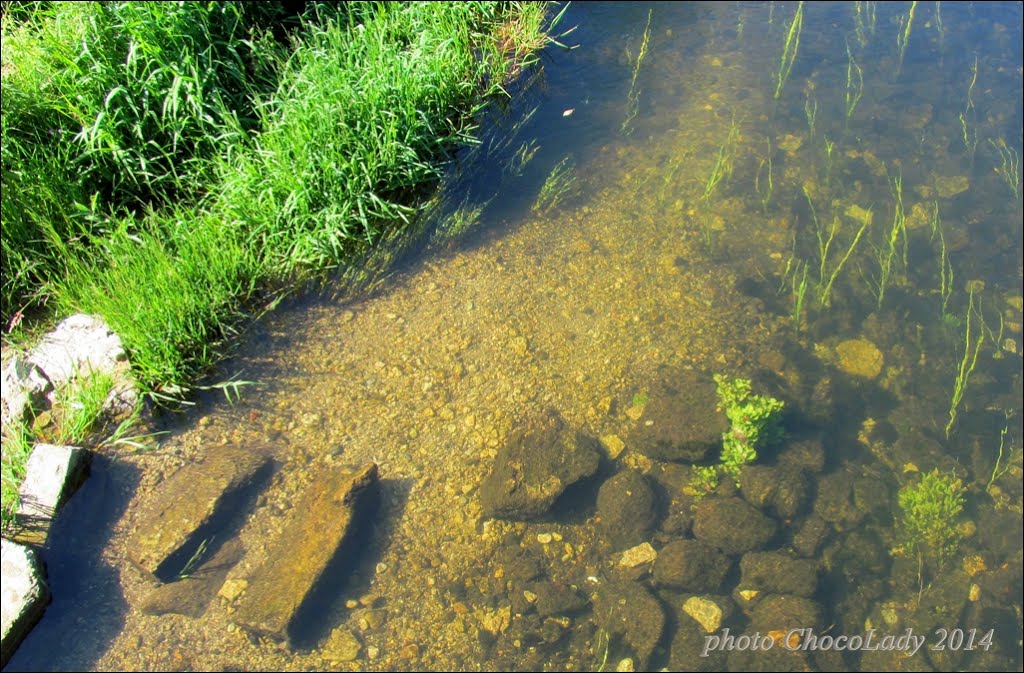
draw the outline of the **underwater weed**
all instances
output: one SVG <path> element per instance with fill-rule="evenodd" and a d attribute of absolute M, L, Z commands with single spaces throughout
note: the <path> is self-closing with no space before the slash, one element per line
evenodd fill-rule
<path fill-rule="evenodd" d="M 778 70 L 776 74 L 776 87 L 774 95 L 774 99 L 778 100 L 797 56 L 802 25 L 803 7 L 803 0 L 798 5 L 789 27 L 783 47 Z"/>
<path fill-rule="evenodd" d="M 908 253 L 907 248 L 906 219 L 902 196 L 902 178 L 898 175 L 892 179 L 891 185 L 894 199 L 893 221 L 885 247 L 877 250 L 879 273 L 876 293 L 879 310 L 883 303 L 886 289 L 893 275 L 894 267 L 898 267 L 898 262 L 902 259 L 903 269 L 906 270 Z M 902 257 L 897 255 L 902 239 Z"/>
<path fill-rule="evenodd" d="M 766 137 L 767 153 L 765 157 L 759 161 L 758 169 L 755 175 L 755 191 L 759 194 L 763 212 L 766 214 L 773 195 L 774 186 L 773 177 L 773 169 L 772 146 L 770 137 Z"/>
<path fill-rule="evenodd" d="M 978 58 L 975 54 L 974 62 L 971 70 L 972 76 L 967 91 L 964 111 L 960 113 L 959 118 L 961 125 L 964 144 L 971 160 L 973 161 L 978 141 L 978 134 L 976 121 L 975 106 L 973 98 L 973 91 L 978 79 Z"/>
<path fill-rule="evenodd" d="M 734 154 L 739 135 L 739 125 L 733 116 L 728 136 L 719 148 L 714 166 L 705 184 L 701 199 L 703 206 L 702 228 L 701 235 L 706 250 L 710 253 L 714 247 L 714 239 L 710 209 L 713 197 L 721 183 L 732 175 Z"/>
<path fill-rule="evenodd" d="M 534 138 L 522 144 L 513 155 L 508 164 L 507 169 L 509 173 L 515 176 L 521 176 L 524 171 L 527 164 L 532 160 L 539 149 L 539 146 Z"/>
<path fill-rule="evenodd" d="M 188 579 L 194 576 L 195 572 L 204 561 L 210 544 L 215 539 L 211 537 L 202 540 L 196 550 L 177 574 L 178 579 Z"/>
<path fill-rule="evenodd" d="M 813 139 L 815 134 L 816 120 L 818 105 L 817 99 L 813 97 L 809 88 L 806 92 L 804 111 L 808 126 L 808 140 Z"/>
<path fill-rule="evenodd" d="M 900 30 L 897 36 L 898 56 L 897 66 L 895 71 L 894 78 L 898 78 L 902 68 L 906 48 L 908 44 L 916 8 L 918 1 L 914 0 L 911 4 L 910 8 L 906 17 L 900 17 Z"/>
<path fill-rule="evenodd" d="M 946 316 L 948 302 L 952 292 L 953 276 L 953 270 L 949 257 L 939 213 L 939 205 L 936 200 L 932 206 L 931 228 L 933 241 L 937 236 L 940 246 L 939 267 L 941 305 L 940 316 Z"/>
<path fill-rule="evenodd" d="M 806 263 L 800 262 L 797 269 L 793 274 L 791 280 L 791 287 L 793 299 L 793 309 L 792 316 L 794 324 L 798 331 L 801 327 L 806 292 L 808 285 L 807 281 L 808 267 Z M 799 281 L 796 280 L 799 275 Z"/>
<path fill-rule="evenodd" d="M 561 201 L 577 189 L 575 170 L 576 166 L 574 159 L 571 154 L 566 156 L 556 164 L 542 186 L 532 209 L 536 214 L 545 215 L 558 206 Z"/>
<path fill-rule="evenodd" d="M 979 329 L 972 335 L 973 316 L 981 317 L 975 305 L 975 295 L 977 290 L 973 284 L 968 284 L 969 302 L 965 318 L 964 352 L 955 378 L 949 413 L 949 420 L 945 428 L 945 437 L 949 439 L 957 417 L 958 408 L 968 385 L 969 379 L 975 368 L 980 350 L 984 341 L 984 331 Z"/>
<path fill-rule="evenodd" d="M 900 490 L 898 500 L 901 512 L 900 526 L 904 545 L 917 553 L 920 566 L 926 558 L 930 561 L 935 572 L 939 571 L 957 550 L 965 535 L 957 525 L 957 519 L 963 510 L 964 502 L 963 483 L 953 473 L 943 474 L 936 469 L 923 475 L 917 483 L 903 486 Z"/>
<path fill-rule="evenodd" d="M 649 10 L 647 22 L 638 55 L 634 63 L 631 82 L 626 104 L 626 115 L 620 127 L 620 133 L 627 134 L 631 132 L 633 119 L 638 115 L 640 91 L 637 86 L 638 74 L 641 66 L 647 54 L 650 36 L 652 14 L 653 10 Z"/>
<path fill-rule="evenodd" d="M 1020 198 L 1021 187 L 1020 156 L 1015 149 L 1008 147 L 1004 139 L 1000 137 L 994 140 L 990 138 L 989 143 L 997 150 L 1001 162 L 994 167 L 995 171 L 1010 188 L 1015 199 Z"/>
<path fill-rule="evenodd" d="M 963 527 L 958 524 L 957 519 L 963 510 L 964 500 L 963 485 L 953 472 L 944 474 L 935 469 L 927 474 L 923 474 L 917 483 L 904 485 L 899 491 L 898 498 L 901 514 L 898 526 L 901 542 L 901 553 L 912 552 L 917 556 L 918 605 L 931 584 L 925 585 L 926 568 L 930 570 L 930 578 L 934 579 L 959 548 L 966 534 Z"/>
<path fill-rule="evenodd" d="M 717 385 L 718 408 L 725 413 L 730 422 L 730 429 L 724 433 L 720 467 L 722 472 L 736 479 L 743 466 L 757 460 L 757 448 L 781 438 L 780 413 L 784 406 L 783 402 L 773 398 L 752 393 L 750 379 L 730 379 L 717 373 L 713 377 Z"/>
<path fill-rule="evenodd" d="M 846 47 L 848 58 L 845 98 L 845 118 L 844 125 L 848 127 L 854 111 L 863 94 L 863 90 L 864 82 L 862 69 L 857 63 L 850 48 L 848 41 Z"/>
<path fill-rule="evenodd" d="M 855 35 L 859 44 L 862 49 L 866 47 L 875 30 L 876 24 L 876 7 L 877 3 L 872 1 L 864 2 L 854 2 L 854 19 Z"/>

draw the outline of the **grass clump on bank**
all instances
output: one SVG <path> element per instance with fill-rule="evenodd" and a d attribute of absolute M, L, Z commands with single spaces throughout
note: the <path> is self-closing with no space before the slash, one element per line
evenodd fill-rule
<path fill-rule="evenodd" d="M 348 3 L 337 6 L 312 4 L 287 34 L 270 32 L 285 15 L 275 2 L 254 9 L 240 3 L 56 3 L 12 6 L 3 19 L 3 319 L 17 323 L 26 307 L 39 306 L 98 314 L 122 337 L 142 386 L 155 394 L 178 394 L 213 364 L 258 292 L 275 291 L 354 258 L 413 219 L 418 197 L 438 180 L 447 151 L 472 137 L 473 118 L 486 96 L 500 91 L 543 42 L 545 5 L 480 3 Z"/>
<path fill-rule="evenodd" d="M 84 256 L 92 238 L 105 236 L 106 217 L 113 213 L 134 212 L 180 202 L 195 203 L 211 186 L 214 175 L 212 159 L 247 131 L 256 129 L 255 94 L 276 87 L 272 64 L 281 51 L 270 38 L 260 39 L 252 29 L 273 18 L 271 7 L 238 3 L 139 3 L 59 2 L 51 3 L 4 3 L 2 84 L 3 242 L 3 314 L 5 322 L 43 293 L 49 281 L 61 277 L 70 259 Z"/>

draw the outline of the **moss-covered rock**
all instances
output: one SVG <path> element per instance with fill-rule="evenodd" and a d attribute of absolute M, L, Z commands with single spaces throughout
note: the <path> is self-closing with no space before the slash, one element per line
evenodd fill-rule
<path fill-rule="evenodd" d="M 651 389 L 640 421 L 627 438 L 627 444 L 630 449 L 659 460 L 696 462 L 702 460 L 709 451 L 721 445 L 722 435 L 729 427 L 726 417 L 717 407 L 716 385 L 710 376 L 689 371 L 679 371 Z"/>
<path fill-rule="evenodd" d="M 804 509 L 811 495 L 811 482 L 801 468 L 787 465 L 779 466 L 749 465 L 741 471 L 739 479 L 741 491 L 745 499 L 756 507 L 770 509 L 783 519 L 791 519 Z"/>
<path fill-rule="evenodd" d="M 812 559 L 797 559 L 783 552 L 752 552 L 743 556 L 740 562 L 741 575 L 740 590 L 754 590 L 767 593 L 788 594 L 805 597 L 810 597 L 816 592 L 817 586 L 819 565 L 817 561 Z"/>
<path fill-rule="evenodd" d="M 600 530 L 616 549 L 624 549 L 638 544 L 646 539 L 657 518 L 656 502 L 654 493 L 644 476 L 637 471 L 628 469 L 619 472 L 603 484 L 599 490 L 597 498 L 597 511 L 600 518 Z"/>
<path fill-rule="evenodd" d="M 714 546 L 700 540 L 676 540 L 665 546 L 659 553 L 654 565 L 653 576 L 656 583 L 660 586 L 700 593 L 713 593 L 718 591 L 731 565 L 731 561 Z"/>
<path fill-rule="evenodd" d="M 777 532 L 777 522 L 737 496 L 728 498 L 708 498 L 697 505 L 693 531 L 696 538 L 720 549 L 725 553 L 731 555 L 741 554 L 762 548 Z"/>
<path fill-rule="evenodd" d="M 865 339 L 853 339 L 841 342 L 837 347 L 837 365 L 844 372 L 851 375 L 868 379 L 874 379 L 879 375 L 884 364 L 884 357 L 877 347 L 871 342 Z"/>

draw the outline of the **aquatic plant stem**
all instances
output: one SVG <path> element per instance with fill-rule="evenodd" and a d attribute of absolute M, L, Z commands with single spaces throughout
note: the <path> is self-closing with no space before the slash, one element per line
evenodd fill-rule
<path fill-rule="evenodd" d="M 865 221 L 860 228 L 851 244 L 843 257 L 833 270 L 826 285 L 819 296 L 819 305 L 824 306 L 829 305 L 831 288 L 843 267 L 854 251 L 867 228 L 869 223 Z"/>
<path fill-rule="evenodd" d="M 892 226 L 887 242 L 887 249 L 880 252 L 879 259 L 879 276 L 877 298 L 879 310 L 884 302 L 885 291 L 892 276 L 894 264 L 897 258 L 897 251 L 901 238 L 903 242 L 902 258 L 904 270 L 906 269 L 908 252 L 907 251 L 906 220 L 902 197 L 902 176 L 896 176 L 892 181 L 892 189 L 894 197 L 894 209 Z"/>
<path fill-rule="evenodd" d="M 908 14 L 905 20 L 901 17 L 901 30 L 897 37 L 897 44 L 899 52 L 897 67 L 895 73 L 895 77 L 899 77 L 904 59 L 905 51 L 908 44 L 915 12 L 918 1 L 914 0 L 911 4 Z"/>
<path fill-rule="evenodd" d="M 949 420 L 945 428 L 945 435 L 948 440 L 958 415 L 958 408 L 967 387 L 970 376 L 975 368 L 980 350 L 984 340 L 983 330 L 975 337 L 972 345 L 972 317 L 976 312 L 974 301 L 976 290 L 970 286 L 969 291 L 969 303 L 966 315 L 965 338 L 965 347 L 963 357 L 959 366 L 954 384 L 949 415 Z"/>
<path fill-rule="evenodd" d="M 649 44 L 652 14 L 652 10 L 649 10 L 647 22 L 638 55 L 634 64 L 629 92 L 627 93 L 626 114 L 619 131 L 624 134 L 629 134 L 632 130 L 632 123 L 634 118 L 638 115 L 640 91 L 637 86 L 638 76 L 639 71 L 647 53 Z"/>
<path fill-rule="evenodd" d="M 857 105 L 863 94 L 863 87 L 864 83 L 862 70 L 856 62 L 854 58 L 848 42 L 847 41 L 846 46 L 848 61 L 845 98 L 845 116 L 844 125 L 848 128 L 850 120 Z"/>
<path fill-rule="evenodd" d="M 803 0 L 798 5 L 792 21 L 787 32 L 776 78 L 777 84 L 773 99 L 779 99 L 797 56 L 802 25 Z"/>

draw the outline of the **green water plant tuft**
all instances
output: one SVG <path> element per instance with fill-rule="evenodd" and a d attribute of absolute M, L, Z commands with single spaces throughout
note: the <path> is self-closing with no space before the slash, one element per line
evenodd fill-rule
<path fill-rule="evenodd" d="M 717 374 L 713 376 L 717 385 L 718 409 L 724 411 L 730 423 L 730 427 L 723 435 L 723 443 L 720 461 L 717 465 L 694 467 L 689 485 L 689 492 L 699 499 L 716 489 L 723 475 L 727 475 L 736 480 L 742 468 L 757 459 L 757 450 L 780 439 L 783 433 L 780 413 L 785 403 L 772 397 L 753 394 L 751 381 L 747 379 L 730 378 Z"/>
<path fill-rule="evenodd" d="M 752 393 L 750 379 L 729 379 L 722 375 L 715 375 L 720 409 L 724 411 L 730 423 L 730 429 L 724 434 L 721 462 L 723 472 L 736 478 L 743 466 L 756 460 L 758 447 L 781 438 L 780 413 L 784 406 L 783 402 L 773 398 Z"/>
<path fill-rule="evenodd" d="M 905 485 L 899 492 L 898 500 L 901 512 L 900 525 L 902 540 L 905 550 L 917 552 L 919 563 L 929 562 L 937 572 L 954 555 L 965 535 L 956 521 L 964 506 L 963 483 L 952 473 L 943 473 L 936 469 L 921 478 L 917 483 Z"/>

